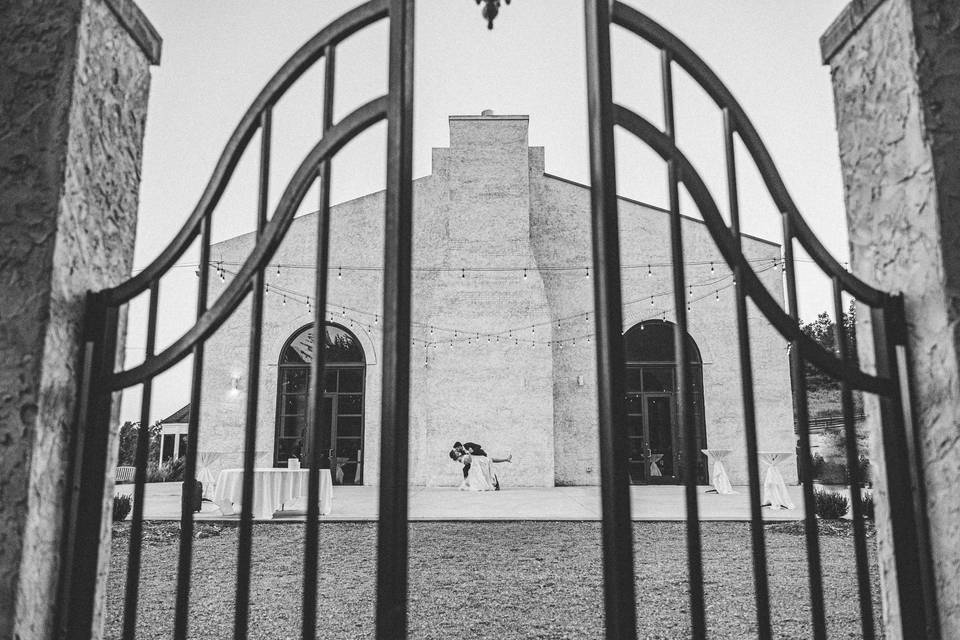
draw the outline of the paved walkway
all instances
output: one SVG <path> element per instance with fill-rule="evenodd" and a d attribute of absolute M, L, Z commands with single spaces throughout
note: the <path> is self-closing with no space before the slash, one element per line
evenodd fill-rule
<path fill-rule="evenodd" d="M 478 493 L 448 488 L 411 487 L 409 495 L 409 520 L 416 521 L 472 520 L 558 520 L 599 521 L 601 516 L 599 486 L 580 487 L 528 488 L 510 488 L 497 492 Z M 686 519 L 684 486 L 631 486 L 631 512 L 634 521 L 681 521 Z M 378 488 L 373 486 L 335 486 L 332 514 L 320 519 L 335 521 L 361 521 L 376 520 L 378 511 Z M 710 487 L 698 487 L 700 519 L 707 521 L 750 521 L 749 498 L 745 487 L 734 487 L 738 494 L 723 496 L 705 493 Z M 144 506 L 146 520 L 179 520 L 181 483 L 155 483 L 147 485 Z M 789 486 L 788 490 L 797 508 L 793 510 L 779 510 L 763 509 L 764 518 L 771 521 L 798 520 L 804 517 L 803 500 L 800 486 Z M 224 516 L 215 504 L 205 501 L 196 520 L 238 521 L 239 515 Z M 276 512 L 270 521 L 295 521 L 305 519 L 304 505 L 290 505 L 296 510 Z M 132 493 L 133 485 L 126 484 L 116 486 L 116 493 Z"/>

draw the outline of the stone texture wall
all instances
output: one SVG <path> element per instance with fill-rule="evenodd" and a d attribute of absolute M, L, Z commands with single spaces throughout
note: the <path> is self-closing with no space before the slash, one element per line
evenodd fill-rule
<path fill-rule="evenodd" d="M 923 480 L 926 487 L 943 638 L 960 637 L 960 593 L 956 583 L 960 570 L 960 499 L 955 488 L 960 481 L 960 376 L 957 353 L 960 306 L 960 218 L 957 214 L 960 166 L 960 77 L 956 72 L 960 54 L 960 38 L 956 29 L 960 8 L 956 3 L 920 0 L 888 0 L 878 3 L 872 14 L 862 15 L 849 8 L 823 38 L 824 56 L 832 72 L 853 271 L 865 281 L 888 291 L 904 292 L 915 390 L 915 421 L 922 435 Z M 900 616 L 895 592 L 893 556 L 889 547 L 889 512 L 883 499 L 877 501 L 881 564 L 885 579 L 885 616 L 892 622 Z M 877 403 L 865 407 L 874 434 L 879 428 Z M 872 364 L 868 341 L 864 342 L 860 361 Z M 882 467 L 878 472 L 878 494 L 885 495 Z M 865 327 L 869 333 L 869 315 L 861 313 Z M 871 458 L 882 463 L 879 448 Z M 878 436 L 872 440 L 876 449 L 881 444 Z"/>
<path fill-rule="evenodd" d="M 142 142 L 149 85 L 149 60 L 106 2 L 99 0 L 81 1 L 51 0 L 35 3 L 4 3 L 0 11 L 0 179 L 0 381 L 0 637 L 52 638 L 70 439 L 78 380 L 78 349 L 85 292 L 115 285 L 130 273 L 133 252 Z"/>
<path fill-rule="evenodd" d="M 433 150 L 433 174 L 414 183 L 414 268 L 413 291 L 413 345 L 411 372 L 411 484 L 452 485 L 458 482 L 457 466 L 445 456 L 454 439 L 480 441 L 492 454 L 513 452 L 515 464 L 497 466 L 502 481 L 508 485 L 598 484 L 596 345 L 586 337 L 594 332 L 593 283 L 584 272 L 557 271 L 555 267 L 590 264 L 589 188 L 544 174 L 544 149 L 528 147 L 526 116 L 451 116 L 451 147 Z M 383 267 L 383 193 L 375 193 L 332 208 L 329 292 L 331 317 L 357 335 L 367 355 L 364 458 L 364 483 L 376 483 L 379 463 L 380 399 L 380 326 L 374 321 L 382 303 L 382 271 L 338 271 L 338 265 Z M 729 469 L 734 482 L 747 482 L 732 289 L 720 290 L 720 302 L 713 302 L 714 292 L 732 281 L 703 224 L 689 219 L 684 225 L 688 261 L 706 263 L 687 268 L 696 298 L 706 293 L 710 300 L 695 303 L 690 329 L 703 354 L 708 443 L 736 450 Z M 229 394 L 232 375 L 246 374 L 249 310 L 243 307 L 210 341 L 205 357 L 205 383 L 201 411 L 201 449 L 234 451 L 227 464 L 239 464 L 242 445 L 243 394 Z M 785 342 L 751 311 L 761 449 L 795 449 Z M 267 296 L 257 449 L 272 452 L 276 409 L 277 361 L 284 342 L 311 319 L 304 304 L 273 293 Z M 623 199 L 621 213 L 623 264 L 668 263 L 668 214 Z M 624 271 L 624 301 L 637 300 L 624 313 L 625 327 L 672 309 L 672 300 L 660 295 L 652 312 L 647 297 L 672 289 L 669 267 L 660 266 L 648 278 L 646 269 Z M 313 264 L 316 215 L 298 217 L 271 264 Z M 314 291 L 312 270 L 284 268 L 267 272 L 268 283 L 305 293 Z M 233 263 L 242 261 L 254 244 L 248 234 L 215 245 L 212 256 Z M 745 250 L 762 271 L 781 256 L 778 245 L 745 237 Z M 766 268 L 760 276 L 778 300 L 781 296 L 781 270 Z M 788 481 L 796 481 L 795 466 L 784 469 Z M 530 265 L 525 277 L 516 267 Z M 214 297 L 222 285 L 215 279 Z"/>

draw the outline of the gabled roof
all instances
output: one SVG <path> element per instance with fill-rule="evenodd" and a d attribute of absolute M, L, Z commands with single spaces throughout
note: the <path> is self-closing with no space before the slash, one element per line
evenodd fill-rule
<path fill-rule="evenodd" d="M 191 404 L 188 404 L 183 407 L 166 418 L 160 421 L 162 423 L 188 423 L 191 415 Z"/>

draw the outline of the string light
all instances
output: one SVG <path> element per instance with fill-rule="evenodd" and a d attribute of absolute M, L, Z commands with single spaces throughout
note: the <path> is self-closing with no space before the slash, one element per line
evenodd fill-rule
<path fill-rule="evenodd" d="M 523 277 L 526 281 L 527 277 L 527 270 L 525 267 L 523 270 Z"/>
<path fill-rule="evenodd" d="M 286 295 L 284 294 L 282 298 L 282 303 L 285 307 L 286 303 Z"/>
<path fill-rule="evenodd" d="M 710 265 L 710 273 L 713 274 L 715 273 L 714 264 L 711 260 Z"/>
<path fill-rule="evenodd" d="M 586 273 L 585 278 L 588 279 L 590 278 L 590 272 L 589 267 L 586 267 Z"/>
<path fill-rule="evenodd" d="M 652 265 L 648 264 L 648 271 L 647 275 L 648 277 L 652 277 L 652 271 L 651 266 Z"/>
<path fill-rule="evenodd" d="M 651 307 L 655 306 L 654 303 L 654 298 L 652 295 L 650 298 L 650 305 Z"/>
<path fill-rule="evenodd" d="M 379 318 L 378 314 L 375 314 L 374 324 L 378 324 L 379 320 Z"/>
<path fill-rule="evenodd" d="M 465 278 L 465 270 L 463 267 L 461 270 L 461 277 L 464 278 Z"/>
<path fill-rule="evenodd" d="M 715 290 L 715 300 L 718 301 L 719 301 L 719 290 Z"/>
<path fill-rule="evenodd" d="M 340 266 L 338 266 L 338 279 L 341 280 L 342 280 L 342 267 Z"/>

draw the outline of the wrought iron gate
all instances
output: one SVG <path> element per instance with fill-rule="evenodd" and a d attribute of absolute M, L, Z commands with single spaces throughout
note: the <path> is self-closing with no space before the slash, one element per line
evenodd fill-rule
<path fill-rule="evenodd" d="M 763 143 L 736 100 L 702 60 L 678 39 L 644 15 L 619 2 L 585 0 L 601 474 L 603 562 L 607 638 L 633 638 L 636 634 L 633 549 L 626 436 L 618 427 L 625 418 L 619 246 L 613 132 L 617 125 L 644 141 L 667 163 L 676 323 L 675 349 L 679 384 L 679 415 L 688 460 L 696 459 L 696 425 L 689 411 L 690 383 L 679 187 L 686 187 L 734 277 L 750 494 L 754 587 L 759 638 L 772 638 L 759 474 L 750 344 L 746 308 L 748 297 L 790 345 L 800 446 L 813 635 L 826 638 L 818 531 L 813 506 L 809 428 L 804 364 L 810 362 L 841 383 L 848 468 L 857 468 L 852 392 L 857 389 L 879 396 L 888 498 L 896 517 L 891 522 L 902 637 L 936 638 L 936 620 L 917 443 L 912 427 L 902 298 L 874 289 L 843 270 L 811 232 L 787 192 Z M 234 131 L 194 212 L 163 254 L 141 273 L 115 288 L 88 296 L 81 392 L 58 609 L 61 632 L 68 638 L 89 638 L 95 614 L 108 438 L 113 392 L 142 383 L 141 424 L 149 424 L 152 379 L 189 355 L 193 357 L 189 442 L 197 442 L 204 343 L 249 295 L 252 301 L 245 435 L 243 507 L 240 519 L 234 622 L 235 638 L 247 637 L 252 526 L 252 499 L 265 270 L 311 185 L 319 179 L 320 191 L 315 302 L 321 312 L 327 304 L 330 160 L 347 142 L 375 123 L 387 119 L 382 422 L 377 559 L 376 632 L 379 638 L 405 637 L 407 602 L 407 480 L 410 329 L 412 179 L 413 0 L 371 0 L 327 26 L 296 52 L 263 89 Z M 155 353 L 159 280 L 198 237 L 202 266 L 210 264 L 211 216 L 242 154 L 259 130 L 260 150 L 257 244 L 235 278 L 207 309 L 209 269 L 200 268 L 196 323 L 168 348 Z M 842 332 L 838 332 L 839 355 L 827 352 L 799 331 L 793 249 L 797 241 L 833 282 L 835 318 L 841 318 L 844 292 L 870 309 L 876 373 L 864 372 L 852 359 Z M 304 159 L 268 221 L 267 210 L 272 107 L 312 64 L 324 61 L 323 136 Z M 739 137 L 782 215 L 788 305 L 785 311 L 767 291 L 741 251 L 734 138 Z M 726 226 L 706 185 L 675 143 L 672 72 L 677 65 L 696 81 L 722 110 L 731 225 Z M 389 91 L 334 123 L 332 116 L 336 47 L 352 34 L 382 19 L 389 19 Z M 612 101 L 610 31 L 614 23 L 660 49 L 664 130 Z M 318 349 L 312 363 L 307 450 L 310 482 L 305 542 L 302 637 L 316 636 L 317 610 L 319 468 L 329 463 L 329 438 L 320 404 L 324 350 Z M 138 440 L 123 627 L 124 637 L 135 638 L 148 438 Z M 686 474 L 687 544 L 692 637 L 706 638 L 701 541 L 695 474 Z M 121 307 L 143 292 L 149 292 L 146 357 L 142 364 L 119 372 L 115 366 Z M 194 524 L 189 491 L 183 491 L 174 638 L 187 638 Z M 860 492 L 851 490 L 862 636 L 875 637 Z M 185 487 L 197 474 L 197 447 L 190 446 L 185 461 Z M 318 312 L 314 333 L 321 336 L 324 314 Z"/>

